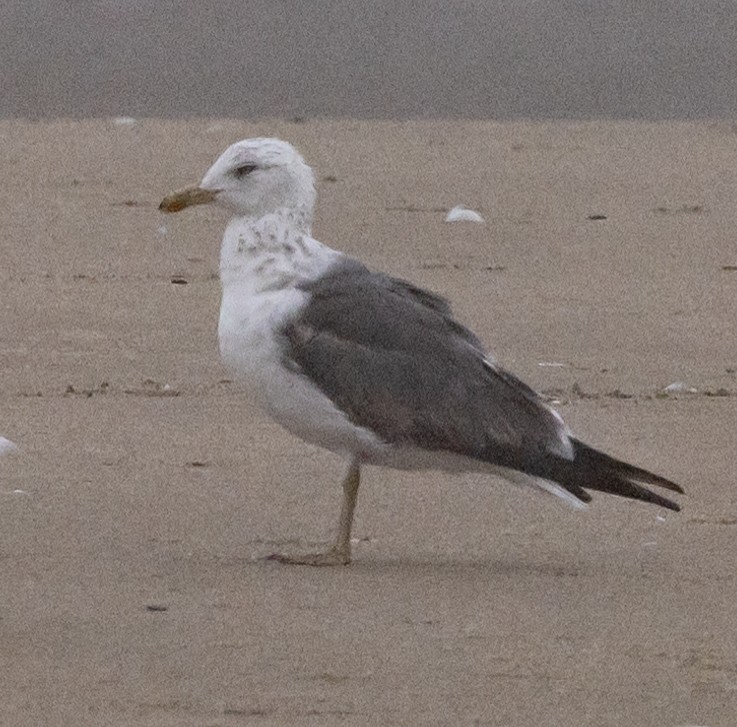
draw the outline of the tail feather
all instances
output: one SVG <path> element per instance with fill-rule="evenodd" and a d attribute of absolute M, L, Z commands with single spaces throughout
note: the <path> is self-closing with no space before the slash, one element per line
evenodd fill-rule
<path fill-rule="evenodd" d="M 550 465 L 546 473 L 534 473 L 554 480 L 584 502 L 591 498 L 584 490 L 592 490 L 651 503 L 676 511 L 680 511 L 680 506 L 673 501 L 650 490 L 639 483 L 658 486 L 674 492 L 683 493 L 683 489 L 677 484 L 665 478 L 612 457 L 589 446 L 575 439 L 571 439 L 574 449 L 574 457 L 571 461 L 557 458 Z"/>

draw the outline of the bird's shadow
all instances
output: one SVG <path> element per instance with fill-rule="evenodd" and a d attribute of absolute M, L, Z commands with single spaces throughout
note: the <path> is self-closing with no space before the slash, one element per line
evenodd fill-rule
<path fill-rule="evenodd" d="M 578 560 L 564 560 L 553 563 L 535 561 L 523 558 L 480 558 L 434 555 L 412 557 L 369 555 L 356 555 L 350 564 L 343 566 L 320 567 L 280 563 L 266 554 L 255 554 L 248 558 L 229 558 L 226 563 L 294 572 L 335 574 L 346 575 L 392 575 L 397 574 L 438 577 L 446 574 L 455 578 L 466 575 L 473 576 L 570 578 L 585 575 L 584 565 Z"/>

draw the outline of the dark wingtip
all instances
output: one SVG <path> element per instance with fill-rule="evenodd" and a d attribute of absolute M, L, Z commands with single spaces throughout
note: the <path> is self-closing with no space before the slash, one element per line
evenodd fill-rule
<path fill-rule="evenodd" d="M 681 494 L 685 494 L 683 488 L 678 484 L 666 478 L 643 469 L 624 463 L 627 469 L 628 476 L 641 482 L 652 485 L 658 486 L 671 491 Z"/>
<path fill-rule="evenodd" d="M 677 503 L 649 489 L 643 485 L 660 487 L 684 495 L 684 489 L 675 482 L 656 474 L 612 457 L 574 439 L 575 457 L 572 463 L 574 471 L 568 473 L 568 481 L 573 481 L 577 486 L 654 504 L 677 512 L 682 509 Z"/>
<path fill-rule="evenodd" d="M 678 484 L 674 482 L 667 480 L 663 480 L 664 484 L 662 486 L 670 490 L 680 494 L 685 494 L 685 490 Z"/>
<path fill-rule="evenodd" d="M 648 499 L 647 502 L 659 505 L 667 509 L 677 512 L 681 512 L 681 506 L 673 501 L 667 498 L 660 496 L 655 493 L 650 493 L 653 495 L 653 499 Z"/>

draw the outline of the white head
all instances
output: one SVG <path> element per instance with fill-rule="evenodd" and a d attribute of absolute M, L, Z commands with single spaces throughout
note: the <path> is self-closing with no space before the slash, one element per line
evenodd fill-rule
<path fill-rule="evenodd" d="M 224 206 L 238 216 L 259 217 L 284 210 L 304 215 L 309 225 L 316 196 L 312 170 L 293 146 L 286 142 L 275 138 L 254 138 L 237 142 L 228 147 L 208 170 L 199 186 L 186 189 L 168 196 L 161 202 L 160 209 L 167 212 L 177 212 L 186 207 L 197 204 L 212 203 Z"/>

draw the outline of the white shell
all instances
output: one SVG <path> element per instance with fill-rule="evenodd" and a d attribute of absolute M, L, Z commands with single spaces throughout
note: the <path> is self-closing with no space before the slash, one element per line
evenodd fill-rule
<path fill-rule="evenodd" d="M 459 205 L 451 209 L 448 213 L 445 219 L 445 222 L 454 222 L 465 221 L 479 223 L 484 223 L 485 221 L 483 217 L 477 212 Z"/>
<path fill-rule="evenodd" d="M 674 382 L 663 388 L 664 393 L 698 393 L 696 388 L 690 386 L 684 382 Z"/>
<path fill-rule="evenodd" d="M 1 436 L 0 437 L 0 456 L 8 453 L 13 451 L 17 449 L 17 445 L 11 441 Z"/>

